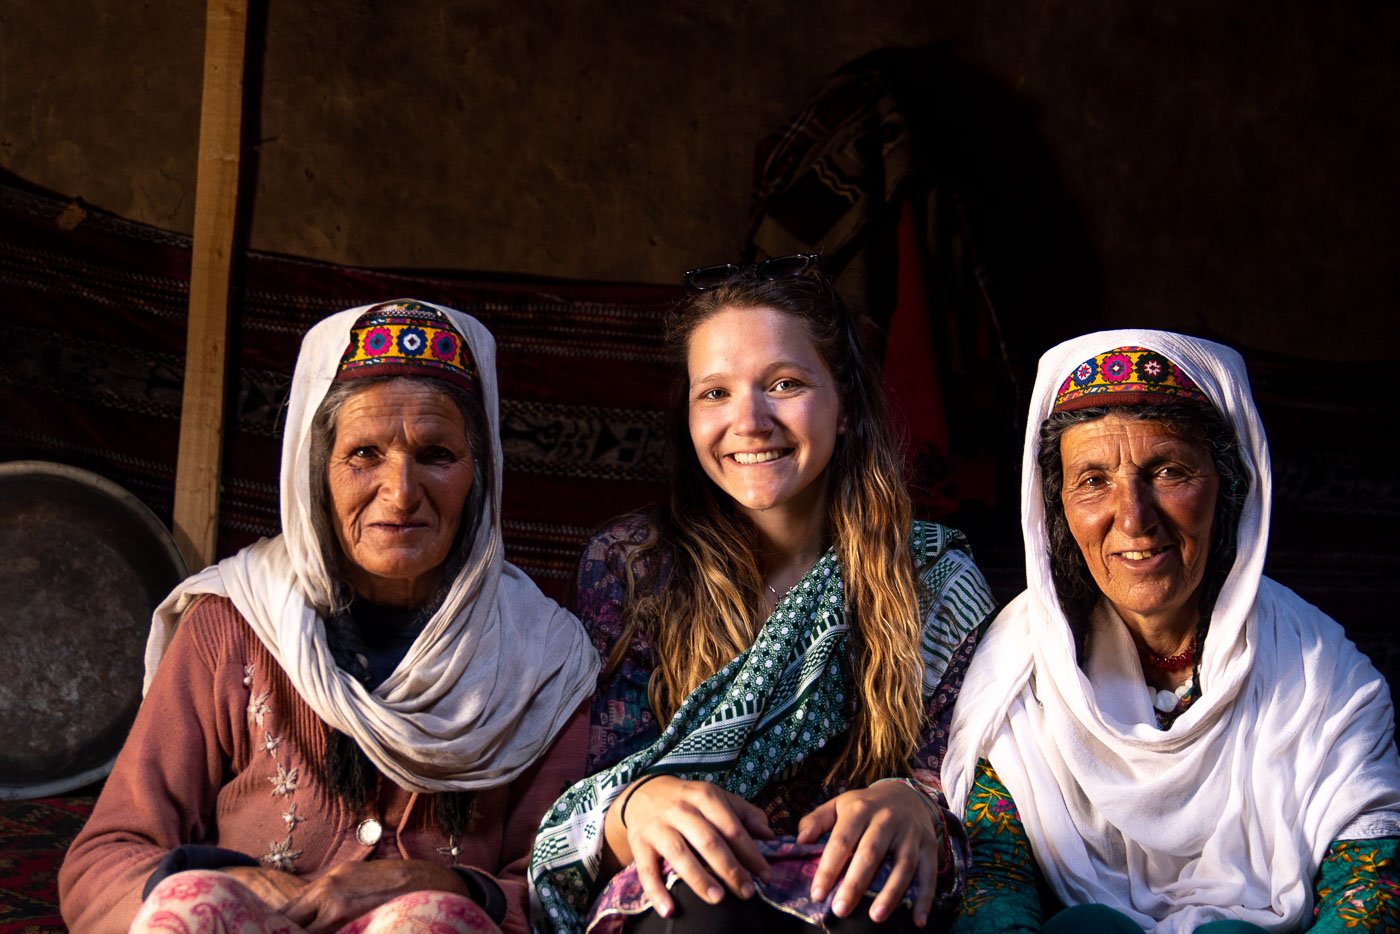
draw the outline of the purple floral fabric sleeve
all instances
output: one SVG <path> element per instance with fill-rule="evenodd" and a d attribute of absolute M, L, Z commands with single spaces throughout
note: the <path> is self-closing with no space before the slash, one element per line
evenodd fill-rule
<path fill-rule="evenodd" d="M 589 775 L 613 766 L 624 758 L 656 741 L 660 731 L 647 702 L 647 683 L 655 664 L 653 650 L 640 628 L 632 633 L 620 665 L 600 686 L 593 699 L 587 766 Z M 592 538 L 581 559 L 575 588 L 574 609 L 604 662 L 622 637 L 623 568 L 629 550 L 644 537 L 647 528 L 643 517 L 627 517 Z"/>
<path fill-rule="evenodd" d="M 947 872 L 940 874 L 938 896 L 940 907 L 949 908 L 959 900 L 973 861 L 967 829 L 960 816 L 953 813 L 943 793 L 940 772 L 947 746 L 954 705 L 966 671 L 985 626 L 979 626 L 966 635 L 951 657 L 949 665 L 933 695 L 926 701 L 925 728 L 920 747 L 915 754 L 911 776 L 921 784 L 937 790 L 932 800 L 942 812 L 951 864 Z"/>

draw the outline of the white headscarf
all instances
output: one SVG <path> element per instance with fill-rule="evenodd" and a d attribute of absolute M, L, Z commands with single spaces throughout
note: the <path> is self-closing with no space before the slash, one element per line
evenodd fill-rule
<path fill-rule="evenodd" d="M 1385 681 L 1332 619 L 1262 573 L 1268 536 L 1271 475 L 1268 448 L 1239 353 L 1211 342 L 1161 331 L 1121 330 L 1093 333 L 1059 345 L 1042 356 L 1027 426 L 1021 494 L 1028 588 L 999 613 L 974 658 L 960 693 L 942 775 L 956 813 L 965 807 L 977 760 L 987 758 L 1011 793 L 1040 867 L 1065 904 L 1103 903 L 1127 915 L 1150 932 L 1188 932 L 1213 919 L 1239 918 L 1269 930 L 1297 930 L 1312 914 L 1312 880 L 1329 845 L 1336 839 L 1400 835 L 1400 765 L 1393 741 L 1394 713 Z M 1234 430 L 1251 485 L 1238 530 L 1238 555 L 1216 603 L 1200 662 L 1201 695 L 1167 731 L 1158 730 L 1141 663 L 1125 626 L 1111 613 L 1097 613 L 1084 667 L 1077 664 L 1072 635 L 1053 588 L 1037 454 L 1040 424 L 1051 412 L 1057 390 L 1076 365 L 1123 345 L 1146 347 L 1165 355 L 1193 379 Z"/>
<path fill-rule="evenodd" d="M 542 755 L 581 702 L 593 692 L 599 667 L 598 655 L 575 618 L 551 600 L 519 569 L 504 561 L 500 524 L 502 460 L 494 338 L 477 320 L 461 312 L 437 306 L 466 340 L 476 367 L 486 419 L 492 482 L 467 562 L 396 670 L 373 693 L 336 665 L 327 646 L 323 619 L 333 587 L 310 518 L 310 439 L 313 417 L 334 379 L 353 324 L 371 305 L 337 313 L 315 325 L 303 339 L 293 380 L 281 462 L 281 536 L 261 541 L 185 580 L 156 610 L 146 655 L 146 688 L 183 612 L 200 593 L 227 596 L 287 674 L 301 696 L 328 725 L 351 736 L 381 772 L 406 789 L 425 792 L 462 791 L 494 787 L 511 781 Z"/>

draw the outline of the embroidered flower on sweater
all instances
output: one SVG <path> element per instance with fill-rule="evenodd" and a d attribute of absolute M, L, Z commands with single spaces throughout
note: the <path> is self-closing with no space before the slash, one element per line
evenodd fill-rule
<path fill-rule="evenodd" d="M 269 782 L 273 784 L 273 796 L 285 796 L 297 789 L 298 769 L 294 768 L 289 770 L 282 764 L 278 762 L 276 776 L 268 777 Z"/>
<path fill-rule="evenodd" d="M 281 736 L 275 737 L 269 731 L 265 731 L 265 742 L 258 747 L 270 755 L 275 755 L 277 748 L 282 744 L 282 740 Z"/>
<path fill-rule="evenodd" d="M 272 691 L 268 690 L 250 697 L 248 708 L 248 716 L 260 727 L 264 725 L 265 718 L 271 711 L 271 707 L 267 702 Z"/>
<path fill-rule="evenodd" d="M 269 852 L 261 857 L 261 861 L 272 868 L 284 871 L 290 871 L 294 869 L 295 860 L 302 855 L 302 851 L 293 849 L 290 835 L 285 840 L 271 842 Z"/>
<path fill-rule="evenodd" d="M 252 664 L 246 664 L 244 667 L 244 672 L 243 683 L 245 687 L 251 687 L 253 676 L 256 667 Z"/>
<path fill-rule="evenodd" d="M 287 826 L 290 833 L 295 827 L 299 823 L 306 819 L 296 814 L 297 804 L 294 802 L 289 805 L 288 810 L 281 815 L 284 822 Z"/>

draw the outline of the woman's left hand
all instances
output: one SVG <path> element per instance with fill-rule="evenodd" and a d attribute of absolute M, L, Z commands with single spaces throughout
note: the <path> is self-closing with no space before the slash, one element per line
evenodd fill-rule
<path fill-rule="evenodd" d="M 811 886 L 811 898 L 821 901 L 844 870 L 845 876 L 835 894 L 831 908 L 839 918 L 854 912 L 887 855 L 894 858 L 889 878 L 871 906 L 870 918 L 877 923 L 887 919 L 898 905 L 911 881 L 917 881 L 917 897 L 913 909 L 914 922 L 921 927 L 925 924 L 932 905 L 940 851 L 942 827 L 922 793 L 901 781 L 881 781 L 863 789 L 848 791 L 822 804 L 803 818 L 798 827 L 797 843 L 815 843 L 824 834 L 830 832 Z"/>
<path fill-rule="evenodd" d="M 338 865 L 310 884 L 280 912 L 289 920 L 313 934 L 335 931 L 368 912 L 401 895 L 417 891 L 441 891 L 469 895 L 466 884 L 457 873 L 445 866 L 424 860 L 393 860 L 350 861 Z"/>

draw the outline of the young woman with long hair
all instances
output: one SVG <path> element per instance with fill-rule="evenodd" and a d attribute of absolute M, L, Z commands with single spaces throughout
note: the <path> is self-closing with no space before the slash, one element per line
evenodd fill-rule
<path fill-rule="evenodd" d="M 534 850 L 531 877 L 535 924 L 565 930 L 717 930 L 768 926 L 921 927 L 957 896 L 964 845 L 959 821 L 947 813 L 937 779 L 952 702 L 977 629 L 993 603 L 960 533 L 938 525 L 912 521 L 900 451 L 886 417 L 884 394 L 860 323 L 807 254 L 749 266 L 712 267 L 687 273 L 687 291 L 668 319 L 667 337 L 678 371 L 670 500 L 647 515 L 624 517 L 592 540 L 580 565 L 576 608 L 606 662 L 591 721 L 590 778 L 569 789 L 547 816 Z"/>

